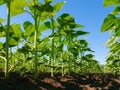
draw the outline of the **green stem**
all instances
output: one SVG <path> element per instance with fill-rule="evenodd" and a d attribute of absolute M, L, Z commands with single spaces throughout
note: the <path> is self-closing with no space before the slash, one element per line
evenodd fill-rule
<path fill-rule="evenodd" d="M 63 56 L 63 52 L 61 53 L 62 63 L 62 76 L 64 76 L 64 67 Z"/>
<path fill-rule="evenodd" d="M 37 18 L 35 18 L 35 26 L 34 39 L 34 45 L 35 51 L 34 49 L 35 53 L 34 66 L 35 64 L 34 68 L 35 66 L 34 71 L 35 69 L 35 75 L 39 74 L 38 73 L 38 62 L 37 58 L 38 60 L 38 55 L 37 50 L 38 52 L 37 47 L 37 33 L 38 29 L 37 22 Z"/>
<path fill-rule="evenodd" d="M 69 51 L 68 49 L 69 54 L 68 61 L 69 59 L 68 65 L 69 73 L 70 75 L 71 69 L 71 62 L 70 55 L 71 43 L 71 35 L 69 33 L 69 40 L 68 45 Z"/>
<path fill-rule="evenodd" d="M 7 19 L 7 24 L 6 37 L 6 47 L 5 45 L 6 49 L 6 55 L 5 68 L 5 77 L 7 78 L 9 76 L 8 73 L 8 68 L 9 54 L 9 37 L 10 23 L 10 7 L 11 0 L 10 1 L 10 2 L 7 3 L 7 8 L 8 12 Z"/>
<path fill-rule="evenodd" d="M 60 56 L 62 63 L 62 76 L 64 76 L 64 67 L 63 54 L 63 48 L 62 46 L 61 50 L 62 48 Z M 60 35 L 59 40 L 60 45 L 62 42 L 61 38 L 62 40 L 62 35 L 61 37 Z M 59 33 L 60 33 L 60 32 L 59 31 Z"/>
<path fill-rule="evenodd" d="M 37 43 L 37 36 L 38 38 L 37 34 L 39 25 L 38 22 L 38 17 L 35 9 L 34 11 L 34 18 L 35 26 L 34 39 L 34 46 L 35 50 L 34 48 L 35 54 L 34 62 L 34 66 L 35 78 L 38 74 L 38 55 L 37 50 L 38 52 Z M 34 4 L 36 4 L 36 0 L 34 0 Z"/>
<path fill-rule="evenodd" d="M 52 38 L 52 47 L 51 60 L 51 67 L 52 65 L 51 72 L 51 77 L 55 76 L 54 75 L 54 68 L 53 70 L 54 64 L 54 22 L 53 17 L 51 17 L 52 29 L 52 33 L 53 37 Z"/>
<path fill-rule="evenodd" d="M 10 47 L 10 57 L 11 55 L 10 60 L 10 65 L 12 65 L 12 47 Z"/>

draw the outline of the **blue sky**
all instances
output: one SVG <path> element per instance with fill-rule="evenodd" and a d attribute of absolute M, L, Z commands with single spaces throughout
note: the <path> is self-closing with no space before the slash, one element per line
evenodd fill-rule
<path fill-rule="evenodd" d="M 80 24 L 85 26 L 86 27 L 82 29 L 85 31 L 91 32 L 89 33 L 91 34 L 87 36 L 87 40 L 90 44 L 91 49 L 95 51 L 94 53 L 95 57 L 95 59 L 99 61 L 101 64 L 105 64 L 105 59 L 109 50 L 109 49 L 104 46 L 104 44 L 109 38 L 110 34 L 108 32 L 102 33 L 100 32 L 101 26 L 105 17 L 113 10 L 113 7 L 106 7 L 106 9 L 103 5 L 104 0 L 65 0 L 67 1 L 63 8 L 62 9 L 59 13 L 60 16 L 63 13 L 68 13 L 74 16 L 76 22 Z M 32 18 L 27 15 L 21 15 L 18 17 L 14 17 L 16 18 L 12 19 L 12 23 L 22 23 L 26 20 L 28 20 L 33 21 L 30 19 Z M 6 13 L 7 11 L 5 10 L 5 6 L 0 6 L 0 19 L 1 17 L 6 18 Z M 65 1 L 63 0 L 53 0 L 56 2 L 61 1 Z M 41 1 L 43 0 L 39 0 Z"/>

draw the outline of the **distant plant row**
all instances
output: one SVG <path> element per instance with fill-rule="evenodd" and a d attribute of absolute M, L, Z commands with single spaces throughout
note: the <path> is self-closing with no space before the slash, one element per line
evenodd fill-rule
<path fill-rule="evenodd" d="M 44 3 L 42 3 L 38 0 L 1 0 L 0 5 L 6 5 L 6 8 L 8 12 L 7 14 L 6 21 L 2 18 L 0 18 L 0 37 L 1 39 L 5 39 L 5 42 L 0 42 L 0 67 L 5 73 L 5 77 L 9 77 L 9 72 L 17 72 L 21 74 L 29 71 L 34 73 L 35 77 L 40 73 L 38 72 L 51 72 L 51 76 L 54 76 L 54 73 L 60 73 L 63 75 L 67 73 L 69 74 L 72 73 L 98 73 L 103 72 L 103 68 L 100 66 L 99 62 L 94 59 L 93 51 L 89 48 L 89 44 L 84 37 L 86 35 L 90 33 L 85 31 L 81 30 L 84 26 L 81 25 L 75 22 L 75 18 L 71 15 L 67 13 L 64 13 L 59 16 L 56 14 L 61 10 L 65 3 L 63 2 L 58 2 L 54 4 L 53 5 L 53 0 L 44 0 Z M 10 24 L 11 20 L 14 16 L 21 17 L 18 15 L 23 14 L 27 14 L 25 13 L 29 14 L 34 21 L 35 22 L 30 22 L 29 20 L 25 21 L 24 21 L 23 25 L 22 25 L 18 23 Z M 109 57 L 105 66 L 105 70 L 110 71 L 111 67 L 108 66 L 110 65 L 116 69 L 111 68 L 116 72 L 120 72 L 120 71 L 118 71 L 120 67 L 117 66 L 120 64 L 113 61 L 120 61 L 115 59 L 109 60 L 110 57 Z M 102 31 L 110 30 L 111 26 L 106 24 L 106 19 L 102 27 Z M 46 36 L 42 34 L 43 31 L 49 32 L 51 33 Z M 113 17 L 112 13 L 108 17 L 108 18 L 112 16 Z M 118 45 L 113 43 L 109 46 L 114 45 Z M 3 24 L 3 22 L 6 22 L 6 25 Z M 112 61 L 112 64 L 108 63 Z M 116 57 L 115 54 L 114 57 Z M 117 18 L 119 17 L 114 17 Z"/>

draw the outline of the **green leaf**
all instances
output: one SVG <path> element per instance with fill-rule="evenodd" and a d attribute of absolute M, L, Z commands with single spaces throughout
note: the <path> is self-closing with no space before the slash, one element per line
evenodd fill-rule
<path fill-rule="evenodd" d="M 119 48 L 120 44 L 120 43 L 116 43 L 112 45 L 111 44 L 110 48 L 112 51 L 116 51 L 120 50 L 120 46 Z"/>
<path fill-rule="evenodd" d="M 55 0 L 44 0 L 44 2 L 49 3 L 53 2 Z"/>
<path fill-rule="evenodd" d="M 5 0 L 0 0 L 0 5 L 5 4 Z"/>
<path fill-rule="evenodd" d="M 104 4 L 105 8 L 107 6 L 113 5 L 118 6 L 120 3 L 120 1 L 118 0 L 104 0 Z"/>
<path fill-rule="evenodd" d="M 23 25 L 25 32 L 24 34 L 28 37 L 29 36 L 34 32 L 34 26 L 31 22 L 27 21 L 25 21 Z"/>
<path fill-rule="evenodd" d="M 29 8 L 32 10 L 32 8 L 34 12 L 34 8 L 38 14 L 38 11 L 41 16 L 41 14 L 44 10 L 43 5 L 42 3 L 37 3 L 39 4 L 31 5 L 33 6 Z"/>
<path fill-rule="evenodd" d="M 4 22 L 5 20 L 6 19 L 0 18 L 0 23 Z"/>
<path fill-rule="evenodd" d="M 40 32 L 46 30 L 51 29 L 51 25 L 50 22 L 47 22 L 43 23 L 43 24 L 39 26 L 39 30 Z"/>
<path fill-rule="evenodd" d="M 29 42 L 34 41 L 34 32 L 32 32 L 28 37 L 28 41 L 31 41 Z"/>
<path fill-rule="evenodd" d="M 5 37 L 5 30 L 3 26 L 0 26 L 0 37 Z"/>
<path fill-rule="evenodd" d="M 12 47 L 18 45 L 20 42 L 20 38 L 18 37 L 11 37 L 9 40 L 10 47 Z"/>
<path fill-rule="evenodd" d="M 74 23 L 70 23 L 69 27 L 72 29 L 78 28 L 82 28 L 85 27 L 79 24 Z"/>
<path fill-rule="evenodd" d="M 102 25 L 101 32 L 103 32 L 107 31 L 113 27 L 115 23 L 116 18 L 113 14 L 109 14 L 105 19 Z"/>
<path fill-rule="evenodd" d="M 120 37 L 120 28 L 117 28 L 114 33 L 116 37 L 117 36 Z"/>
<path fill-rule="evenodd" d="M 23 8 L 28 5 L 26 1 L 27 0 L 12 0 L 11 4 L 10 7 L 11 5 L 11 10 L 12 16 L 14 16 L 24 13 L 24 12 Z"/>
<path fill-rule="evenodd" d="M 43 10 L 47 12 L 53 12 L 54 10 L 52 6 L 48 3 L 45 3 L 43 6 Z"/>
<path fill-rule="evenodd" d="M 64 4 L 64 2 L 59 2 L 57 3 L 53 6 L 56 13 L 60 11 L 62 8 Z"/>
<path fill-rule="evenodd" d="M 0 42 L 0 51 L 3 47 L 3 44 L 4 43 Z"/>
<path fill-rule="evenodd" d="M 89 34 L 89 32 L 85 32 L 80 30 L 81 31 L 78 31 L 72 34 L 72 37 L 77 37 L 81 35 L 85 35 Z"/>
<path fill-rule="evenodd" d="M 6 2 L 6 4 L 10 2 L 12 0 L 0 0 L 0 5 L 5 4 Z"/>
<path fill-rule="evenodd" d="M 65 13 L 63 14 L 57 18 L 57 20 L 60 25 L 64 27 L 64 26 L 69 25 L 70 27 L 70 24 L 75 23 L 74 17 L 71 15 L 67 13 Z"/>
<path fill-rule="evenodd" d="M 105 46 L 109 46 L 109 45 L 114 43 L 118 38 L 119 37 L 113 36 L 109 38 L 109 39 L 105 44 Z"/>
<path fill-rule="evenodd" d="M 120 14 L 120 7 L 116 7 L 112 13 L 115 15 Z"/>
<path fill-rule="evenodd" d="M 25 21 L 23 25 L 24 29 L 27 30 L 28 26 L 32 25 L 32 23 L 28 21 Z"/>
<path fill-rule="evenodd" d="M 67 36 L 69 34 L 70 35 L 74 32 L 76 31 L 73 30 L 64 30 L 64 31 L 66 34 Z"/>
<path fill-rule="evenodd" d="M 20 24 L 13 24 L 12 27 L 14 35 L 12 36 L 17 37 L 21 37 L 22 32 Z"/>
<path fill-rule="evenodd" d="M 114 60 L 112 64 L 114 65 L 118 63 L 120 63 L 120 60 L 118 59 L 116 60 Z"/>
<path fill-rule="evenodd" d="M 84 26 L 79 24 L 75 24 L 75 28 L 84 28 Z"/>

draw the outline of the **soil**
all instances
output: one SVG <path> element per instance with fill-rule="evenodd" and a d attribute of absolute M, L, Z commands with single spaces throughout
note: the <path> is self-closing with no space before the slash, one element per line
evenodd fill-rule
<path fill-rule="evenodd" d="M 106 74 L 100 73 L 102 74 L 96 74 L 98 73 L 92 74 L 78 74 L 70 75 L 66 75 L 63 77 L 62 78 L 61 74 L 57 74 L 53 77 L 50 77 L 50 73 L 40 73 L 38 77 L 39 78 L 34 79 L 33 76 L 33 74 L 29 72 L 29 73 L 24 74 L 21 76 L 17 73 L 11 72 L 9 76 L 9 78 L 5 79 L 4 77 L 4 73 L 2 72 L 0 72 L 0 90 L 120 90 L 120 75 Z"/>

